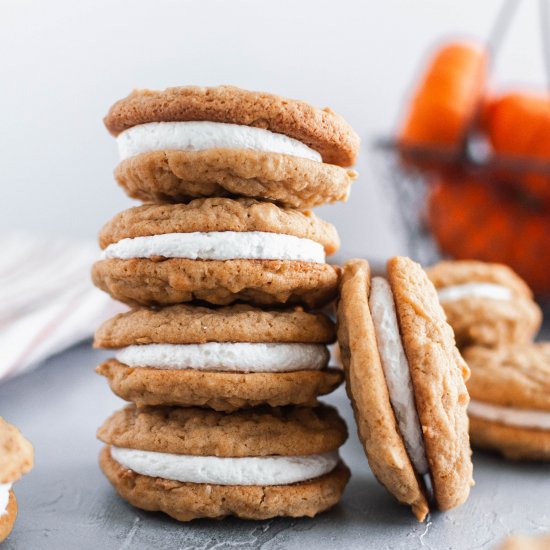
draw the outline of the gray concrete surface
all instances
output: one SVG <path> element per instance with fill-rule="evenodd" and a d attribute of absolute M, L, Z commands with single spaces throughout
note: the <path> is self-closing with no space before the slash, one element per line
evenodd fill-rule
<path fill-rule="evenodd" d="M 95 429 L 122 402 L 110 393 L 104 380 L 92 371 L 106 353 L 91 350 L 89 344 L 76 347 L 50 360 L 34 372 L 0 385 L 0 414 L 17 424 L 36 447 L 36 468 L 14 487 L 20 506 L 19 517 L 12 535 L 2 546 L 2 550 L 150 550 L 235 548 L 290 549 L 408 549 L 460 550 L 489 548 L 511 531 L 538 533 L 550 529 L 550 466 L 539 464 L 512 464 L 490 454 L 474 453 L 476 484 L 466 505 L 445 514 L 435 513 L 425 525 L 417 523 L 408 509 L 397 504 L 373 479 L 357 439 L 349 405 L 342 388 L 326 400 L 338 406 L 350 425 L 350 438 L 343 449 L 343 457 L 352 469 L 353 476 L 340 505 L 315 519 L 250 522 L 233 519 L 180 524 L 161 514 L 146 513 L 132 508 L 119 498 L 99 470 L 96 459 L 101 444 L 95 440 Z"/>

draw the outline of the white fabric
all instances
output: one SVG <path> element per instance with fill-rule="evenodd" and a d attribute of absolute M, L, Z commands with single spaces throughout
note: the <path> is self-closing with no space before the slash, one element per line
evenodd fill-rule
<path fill-rule="evenodd" d="M 97 246 L 92 243 L 84 243 L 22 235 L 10 235 L 0 238 L 3 254 L 0 268 L 0 382 L 32 369 L 49 357 L 91 336 L 98 325 L 115 314 L 128 309 L 94 287 L 90 279 L 90 267 L 97 258 Z"/>

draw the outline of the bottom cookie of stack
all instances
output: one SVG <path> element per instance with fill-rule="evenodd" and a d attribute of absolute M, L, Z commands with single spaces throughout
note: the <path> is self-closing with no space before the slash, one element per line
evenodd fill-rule
<path fill-rule="evenodd" d="M 100 455 L 100 466 L 121 497 L 137 507 L 150 511 L 161 511 L 180 521 L 187 521 L 198 518 L 220 518 L 231 515 L 247 519 L 266 519 L 279 516 L 311 517 L 334 506 L 340 499 L 350 475 L 348 468 L 339 458 L 338 449 L 347 437 L 346 425 L 333 408 L 323 405 L 315 407 L 256 408 L 228 414 L 199 408 L 147 407 L 140 409 L 130 405 L 110 417 L 98 431 L 98 436 L 106 445 Z"/>

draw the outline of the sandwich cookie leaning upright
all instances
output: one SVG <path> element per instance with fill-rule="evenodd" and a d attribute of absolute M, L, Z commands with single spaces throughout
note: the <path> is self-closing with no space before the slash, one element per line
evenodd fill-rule
<path fill-rule="evenodd" d="M 538 330 L 542 321 L 541 310 L 533 299 L 532 292 L 523 280 L 507 266 L 500 264 L 464 260 L 466 261 L 443 261 L 427 269 L 428 275 L 438 291 L 439 300 L 455 333 L 457 344 L 460 348 L 477 345 L 495 347 L 505 344 L 531 342 Z"/>
<path fill-rule="evenodd" d="M 232 515 L 247 519 L 266 519 L 278 516 L 311 517 L 335 505 L 340 499 L 350 474 L 338 455 L 338 449 L 347 437 L 346 425 L 333 408 L 323 405 L 316 407 L 257 408 L 226 414 L 206 409 L 158 407 L 138 409 L 131 405 L 111 416 L 98 431 L 98 438 L 106 443 L 100 455 L 101 468 L 122 498 L 139 508 L 151 511 L 161 511 L 180 521 L 187 521 L 197 518 L 221 518 Z"/>
<path fill-rule="evenodd" d="M 464 350 L 464 357 L 471 369 L 472 375 L 467 384 L 471 399 L 468 411 L 470 419 L 470 435 L 473 446 L 499 452 L 507 458 L 515 460 L 539 460 L 550 461 L 550 343 L 531 343 L 523 345 L 505 345 L 495 349 L 480 347 L 472 347 Z"/>
<path fill-rule="evenodd" d="M 338 339 L 346 376 L 346 387 L 353 406 L 359 437 L 363 444 L 372 471 L 383 486 L 403 504 L 410 505 L 418 520 L 423 521 L 429 511 L 429 494 L 423 476 L 429 476 L 435 502 L 439 509 L 448 510 L 466 501 L 473 483 L 467 412 L 468 396 L 464 381 L 469 372 L 455 345 L 452 329 L 446 322 L 434 288 L 420 266 L 408 258 L 396 257 L 387 262 L 387 278 L 376 277 L 372 279 L 369 264 L 363 260 L 351 260 L 344 266 L 338 306 Z"/>
<path fill-rule="evenodd" d="M 334 226 L 316 217 L 313 213 L 281 208 L 273 204 L 247 199 L 208 198 L 195 200 L 187 204 L 144 205 L 121 212 L 103 227 L 98 239 L 103 250 L 102 259 L 93 266 L 92 277 L 95 284 L 115 298 L 131 305 L 158 306 L 198 300 L 224 306 L 236 301 L 247 301 L 260 305 L 303 303 L 309 307 L 320 307 L 334 298 L 338 287 L 339 268 L 326 263 L 326 257 L 339 249 L 339 239 Z"/>
<path fill-rule="evenodd" d="M 98 367 L 97 372 L 107 378 L 114 393 L 139 405 L 170 405 L 207 407 L 226 412 L 259 405 L 281 406 L 290 404 L 315 405 L 317 396 L 333 391 L 344 380 L 341 369 L 327 368 L 329 356 L 327 345 L 335 341 L 335 328 L 331 320 L 321 313 L 310 313 L 299 310 L 264 311 L 242 304 L 215 309 L 181 304 L 156 310 L 140 309 L 120 314 L 103 324 L 96 333 L 94 346 L 116 350 L 116 355 Z"/>
<path fill-rule="evenodd" d="M 158 91 L 138 90 L 113 105 L 104 120 L 106 127 L 117 139 L 121 161 L 115 171 L 115 178 L 130 196 L 146 202 L 181 202 L 206 196 L 246 196 L 274 202 L 284 206 L 302 209 L 347 199 L 351 182 L 357 177 L 355 172 L 345 168 L 354 164 L 359 146 L 359 138 L 349 124 L 329 109 L 318 109 L 305 102 L 265 93 L 249 91 L 230 86 L 208 87 L 187 86 Z"/>
<path fill-rule="evenodd" d="M 0 543 L 4 541 L 12 531 L 17 515 L 18 508 L 16 498 L 12 488 L 13 484 L 17 481 L 32 468 L 34 460 L 34 451 L 32 445 L 24 438 L 16 427 L 10 424 L 0 417 Z"/>

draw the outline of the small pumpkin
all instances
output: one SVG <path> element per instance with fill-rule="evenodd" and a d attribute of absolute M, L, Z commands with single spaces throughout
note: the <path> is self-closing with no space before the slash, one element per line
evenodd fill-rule
<path fill-rule="evenodd" d="M 426 211 L 427 223 L 436 241 L 442 252 L 456 259 L 475 259 L 490 262 L 498 262 L 507 264 L 526 280 L 536 294 L 550 296 L 550 216 L 542 209 L 531 207 L 529 201 L 525 202 L 525 197 L 503 186 L 482 180 L 469 178 L 465 179 L 441 180 L 430 186 Z"/>
<path fill-rule="evenodd" d="M 406 145 L 421 145 L 449 149 L 458 152 L 469 125 L 474 117 L 483 95 L 487 69 L 487 54 L 485 49 L 474 43 L 461 42 L 447 44 L 437 51 L 432 59 L 422 80 L 413 95 L 411 103 L 398 136 L 398 141 Z"/>
<path fill-rule="evenodd" d="M 484 110 L 483 123 L 494 153 L 533 159 L 550 163 L 550 98 L 546 96 L 523 93 L 508 93 L 488 101 Z M 532 197 L 550 206 L 550 174 L 532 172 L 520 174 L 514 173 L 499 175 L 504 181 L 518 183 Z"/>

